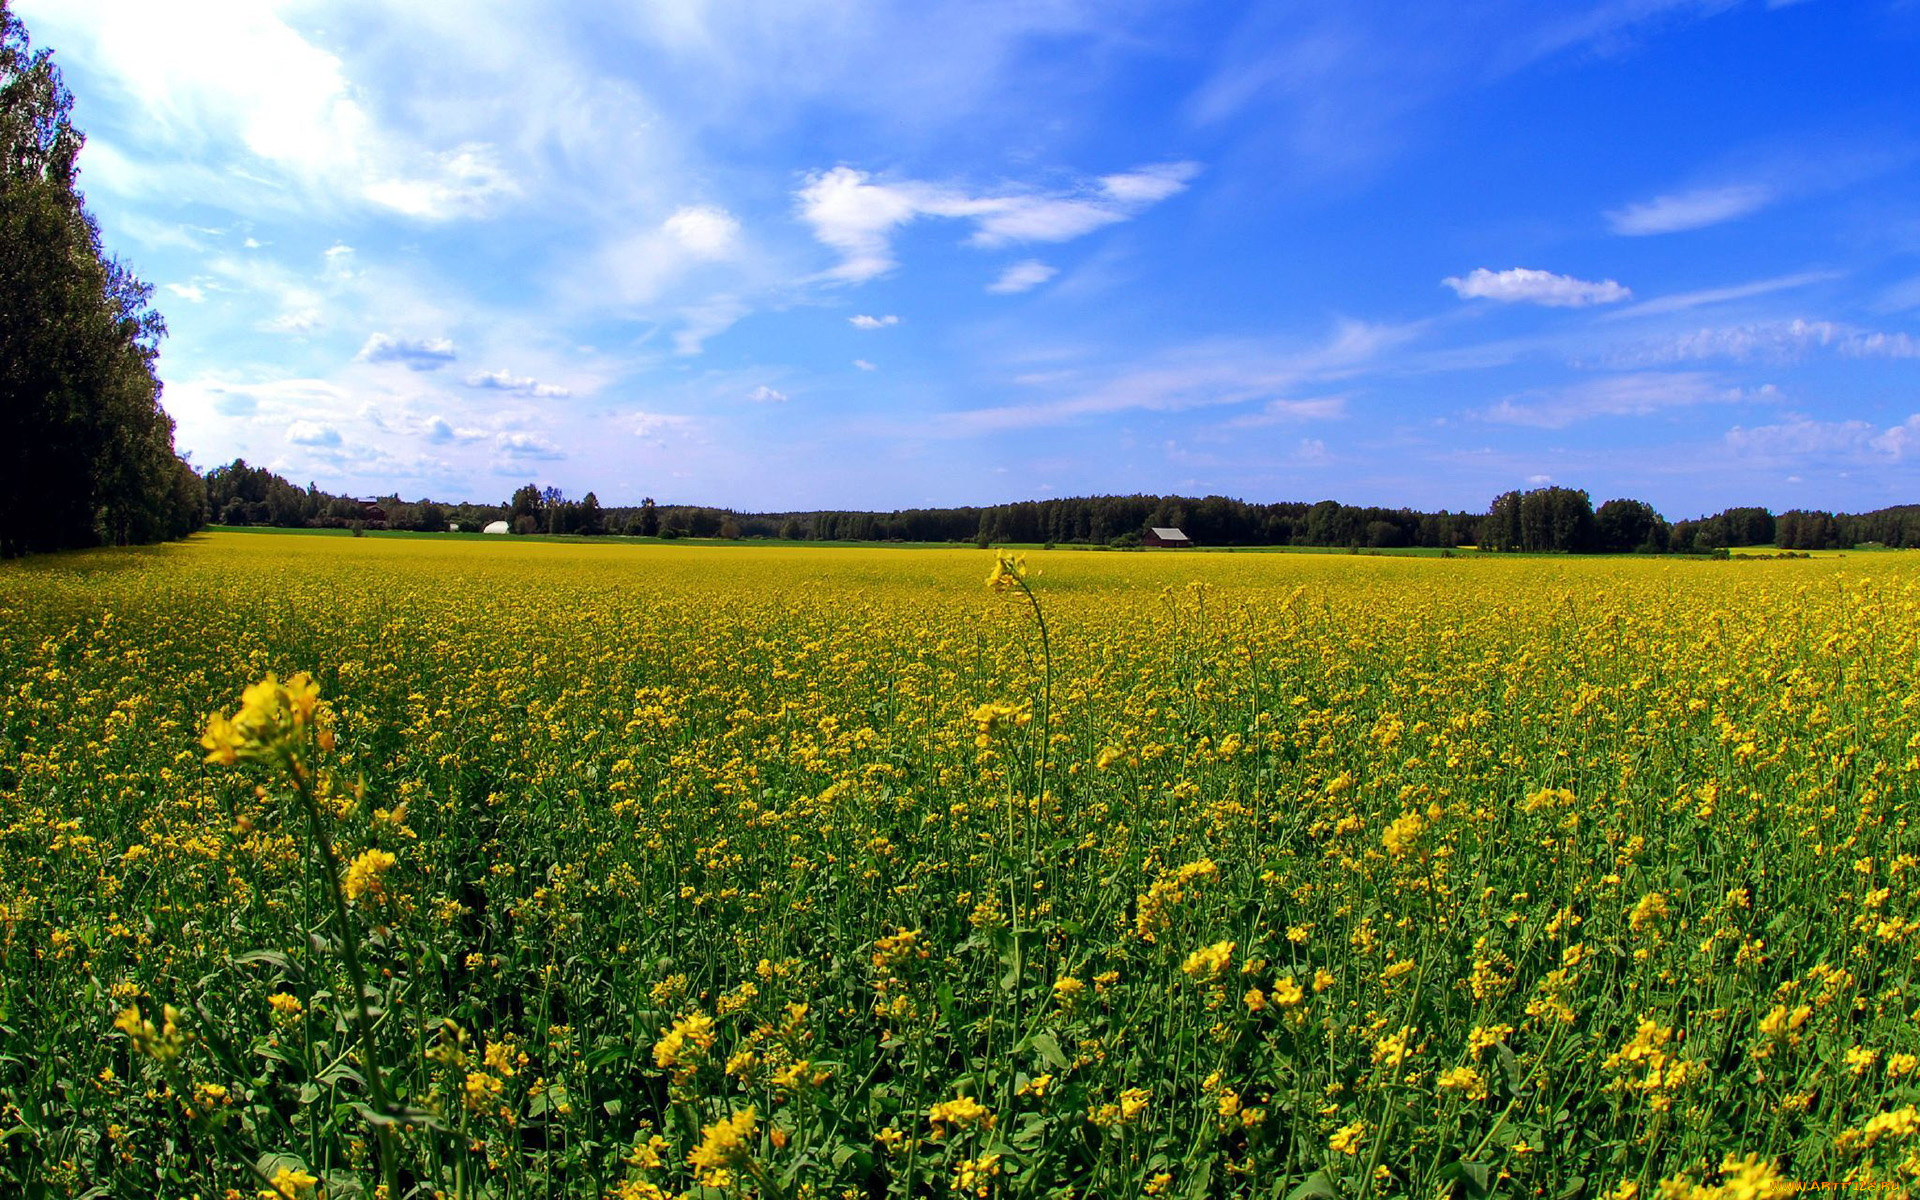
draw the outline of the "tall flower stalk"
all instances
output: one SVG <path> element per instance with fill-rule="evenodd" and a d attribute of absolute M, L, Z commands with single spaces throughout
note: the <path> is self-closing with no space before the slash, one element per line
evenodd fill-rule
<path fill-rule="evenodd" d="M 362 1051 L 362 1064 L 370 1103 L 361 1110 L 377 1136 L 386 1197 L 399 1198 L 398 1145 L 394 1124 L 400 1117 L 390 1099 L 381 1068 L 357 930 L 349 912 L 341 861 L 329 834 L 321 803 L 337 795 L 332 777 L 315 769 L 315 759 L 333 748 L 332 712 L 320 699 L 318 687 L 304 671 L 282 683 L 271 673 L 244 691 L 240 709 L 231 717 L 213 714 L 202 739 L 209 763 L 236 765 L 243 761 L 262 762 L 276 769 L 286 781 L 306 819 L 338 930 L 341 956 L 354 997 L 353 1016 Z M 356 863 L 354 871 L 364 873 L 363 863 Z"/>

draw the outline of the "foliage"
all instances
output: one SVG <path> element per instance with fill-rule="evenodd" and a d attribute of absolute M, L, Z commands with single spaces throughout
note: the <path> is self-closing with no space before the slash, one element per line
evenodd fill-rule
<path fill-rule="evenodd" d="M 27 1196 L 245 1194 L 369 1195 L 391 1166 L 398 1195 L 512 1196 L 1778 1195 L 1786 1180 L 1908 1181 L 1920 1164 L 1915 797 L 1920 586 L 1903 557 L 1776 561 L 1037 554 L 540 546 L 218 534 L 183 545 L 0 565 L 0 1191 Z M 306 703 L 323 740 L 297 741 L 311 797 L 269 753 Z"/>
<path fill-rule="evenodd" d="M 121 545 L 181 537 L 203 524 L 206 514 L 197 476 L 173 453 L 173 423 L 159 405 L 160 387 L 152 369 L 165 324 L 151 305 L 152 289 L 103 251 L 98 229 L 77 191 L 78 155 L 85 140 L 69 119 L 73 100 L 47 50 L 33 51 L 24 26 L 0 0 L 0 557 L 107 542 Z"/>

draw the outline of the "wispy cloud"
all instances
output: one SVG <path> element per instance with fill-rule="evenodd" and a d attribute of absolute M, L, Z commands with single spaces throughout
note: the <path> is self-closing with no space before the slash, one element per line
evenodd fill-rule
<path fill-rule="evenodd" d="M 1903 461 L 1920 452 L 1920 414 L 1914 414 L 1898 425 L 1884 428 L 1864 420 L 1824 421 L 1798 414 L 1787 421 L 1750 428 L 1734 427 L 1725 436 L 1726 444 L 1739 454 L 1758 458 L 1789 461 L 1822 458 L 1853 460 Z"/>
<path fill-rule="evenodd" d="M 1537 269 L 1515 268 L 1497 272 L 1484 268 L 1477 268 L 1464 277 L 1447 277 L 1441 283 L 1452 289 L 1463 299 L 1489 299 L 1504 303 L 1521 302 L 1553 307 L 1579 307 L 1623 301 L 1631 296 L 1631 291 L 1612 279 L 1594 282 Z"/>
<path fill-rule="evenodd" d="M 571 396 L 571 390 L 565 386 L 542 383 L 532 378 L 516 376 L 505 368 L 490 372 L 474 372 L 465 377 L 464 384 L 469 387 L 502 391 L 540 398 L 555 398 Z"/>
<path fill-rule="evenodd" d="M 898 267 L 891 243 L 896 230 L 921 217 L 956 219 L 974 224 L 969 244 L 989 248 L 1015 243 L 1068 241 L 1131 217 L 1182 190 L 1199 170 L 1198 164 L 1183 162 L 1149 165 L 1069 190 L 1015 190 L 976 194 L 957 187 L 914 180 L 884 181 L 852 167 L 840 166 L 812 175 L 796 195 L 798 216 L 813 229 L 816 240 L 840 253 L 842 262 L 825 274 L 827 279 L 858 284 Z"/>
<path fill-rule="evenodd" d="M 1776 197 L 1776 189 L 1764 184 L 1751 183 L 1699 188 L 1680 193 L 1660 195 L 1649 201 L 1630 205 L 1604 214 L 1614 233 L 1630 236 L 1656 235 L 1698 229 L 1749 215 L 1771 203 Z"/>
<path fill-rule="evenodd" d="M 1035 388 L 1050 394 L 1031 403 L 1003 405 L 945 414 L 936 425 L 950 435 L 969 435 L 1070 424 L 1091 418 L 1131 411 L 1172 412 L 1258 403 L 1264 406 L 1258 415 L 1286 419 L 1333 419 L 1345 413 L 1345 398 L 1333 396 L 1299 398 L 1288 394 L 1312 383 L 1349 377 L 1373 363 L 1382 353 L 1414 337 L 1423 326 L 1382 326 L 1350 321 L 1341 323 L 1330 337 L 1318 345 L 1284 356 L 1244 343 L 1217 341 L 1187 346 L 1154 360 L 1087 379 L 1074 372 L 1048 372 L 1028 376 Z"/>
<path fill-rule="evenodd" d="M 1645 416 L 1671 409 L 1772 397 L 1770 386 L 1753 394 L 1724 384 L 1707 375 L 1694 372 L 1657 373 L 1643 372 L 1588 380 L 1562 387 L 1535 390 L 1504 398 L 1478 415 L 1491 422 L 1538 428 L 1556 429 L 1601 417 Z"/>
<path fill-rule="evenodd" d="M 447 338 L 417 339 L 397 338 L 384 333 L 376 333 L 370 336 L 356 356 L 356 360 L 371 363 L 398 362 L 415 371 L 429 371 L 437 369 L 455 360 L 457 356 L 452 342 Z"/>
<path fill-rule="evenodd" d="M 733 296 L 717 296 L 705 302 L 688 307 L 681 311 L 682 326 L 673 335 L 675 354 L 682 356 L 698 355 L 703 351 L 706 341 L 725 332 L 752 310 L 749 306 Z"/>
<path fill-rule="evenodd" d="M 1831 321 L 1792 320 L 1701 328 L 1622 348 L 1609 354 L 1604 361 L 1614 367 L 1646 366 L 1720 358 L 1741 361 L 1790 362 L 1820 351 L 1857 359 L 1920 359 L 1920 340 L 1907 333 L 1863 330 Z"/>
<path fill-rule="evenodd" d="M 1657 297 L 1608 314 L 1610 320 L 1674 312 L 1756 297 L 1841 278 L 1843 273 L 1832 271 L 1809 271 L 1717 288 L 1703 289 Z"/>
<path fill-rule="evenodd" d="M 999 294 L 1015 294 L 1030 290 L 1048 281 L 1057 274 L 1057 269 L 1036 259 L 1029 259 L 1008 266 L 995 281 L 987 286 L 987 292 Z"/>
<path fill-rule="evenodd" d="M 342 59 L 290 23 L 269 5 L 130 6 L 107 0 L 63 0 L 63 44 L 113 74 L 148 115 L 136 162 L 126 160 L 108 177 L 141 186 L 200 188 L 215 199 L 223 186 L 291 188 L 316 208 L 357 204 L 434 222 L 483 213 L 518 190 L 495 146 L 482 141 L 423 142 L 382 119 L 383 114 L 367 105 Z M 203 149 L 212 145 L 246 163 L 243 173 L 149 171 L 150 157 L 167 148 Z"/>
<path fill-rule="evenodd" d="M 760 385 L 747 395 L 747 399 L 757 403 L 783 403 L 790 399 L 788 395 L 765 385 Z"/>
<path fill-rule="evenodd" d="M 875 330 L 899 324 L 899 316 L 891 314 L 879 317 L 862 314 L 848 318 L 850 324 L 857 328 L 864 330 Z"/>

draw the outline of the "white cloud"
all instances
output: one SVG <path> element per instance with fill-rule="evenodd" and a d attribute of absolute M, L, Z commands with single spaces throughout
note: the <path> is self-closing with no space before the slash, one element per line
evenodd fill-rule
<path fill-rule="evenodd" d="M 1540 473 L 1526 476 L 1526 483 L 1535 487 L 1551 486 L 1554 481 L 1554 477 L 1548 474 Z"/>
<path fill-rule="evenodd" d="M 914 194 L 925 189 L 870 184 L 867 174 L 842 165 L 812 177 L 797 195 L 801 218 L 812 226 L 816 240 L 842 253 L 842 264 L 828 272 L 828 277 L 848 282 L 862 282 L 888 272 L 898 265 L 892 256 L 890 243 L 893 230 L 913 219 L 921 209 Z"/>
<path fill-rule="evenodd" d="M 581 273 L 579 286 L 592 305 L 601 305 L 608 294 L 635 305 L 649 304 L 700 267 L 737 260 L 741 258 L 741 225 L 726 209 L 708 204 L 678 208 L 657 227 L 617 236 L 597 247 Z"/>
<path fill-rule="evenodd" d="M 896 268 L 891 237 L 900 227 L 924 215 L 973 222 L 969 244 L 990 248 L 1018 242 L 1062 242 L 1135 216 L 1148 207 L 1180 191 L 1199 169 L 1196 163 L 1152 164 L 1069 190 L 1004 192 L 977 196 L 959 188 L 920 181 L 877 182 L 867 173 L 843 165 L 811 176 L 796 195 L 799 217 L 811 226 L 818 241 L 840 252 L 843 261 L 824 278 L 857 284 Z"/>
<path fill-rule="evenodd" d="M 871 361 L 861 358 L 852 359 L 852 365 L 859 370 L 868 372 L 877 370 L 877 365 Z"/>
<path fill-rule="evenodd" d="M 1652 200 L 1605 213 L 1614 233 L 1632 236 L 1653 235 L 1697 229 L 1745 216 L 1765 206 L 1776 197 L 1772 187 L 1759 184 L 1740 184 L 1719 187 L 1701 188 L 1686 192 L 1659 196 Z"/>
<path fill-rule="evenodd" d="M 1750 428 L 1736 426 L 1725 435 L 1727 445 L 1741 455 L 1774 460 L 1838 459 L 1873 463 L 1903 462 L 1920 453 L 1920 414 L 1913 414 L 1899 424 L 1884 428 L 1864 420 L 1823 421 L 1797 415 L 1783 422 Z"/>
<path fill-rule="evenodd" d="M 484 430 L 455 427 L 442 416 L 435 415 L 429 418 L 422 427 L 423 436 L 430 442 L 441 444 L 459 442 L 470 442 L 483 440 L 489 436 Z"/>
<path fill-rule="evenodd" d="M 1598 282 L 1586 281 L 1537 269 L 1517 268 L 1496 272 L 1477 267 L 1465 277 L 1449 277 L 1442 280 L 1443 285 L 1451 288 L 1463 299 L 1488 299 L 1506 303 L 1524 302 L 1553 307 L 1577 307 L 1618 302 L 1631 297 L 1630 290 L 1611 279 Z"/>
<path fill-rule="evenodd" d="M 761 403 L 785 403 L 789 398 L 786 394 L 765 385 L 760 385 L 747 395 L 747 399 Z"/>
<path fill-rule="evenodd" d="M 376 363 L 395 361 L 403 363 L 409 370 L 420 371 L 435 370 L 454 360 L 456 356 L 452 342 L 447 338 L 424 339 L 403 339 L 377 332 L 370 336 L 356 357 L 357 361 Z"/>
<path fill-rule="evenodd" d="M 1832 322 L 1797 319 L 1735 326 L 1705 327 L 1623 349 L 1607 357 L 1612 366 L 1642 366 L 1717 358 L 1787 362 L 1797 360 L 1817 351 L 1827 351 L 1849 358 L 1920 359 L 1920 340 L 1907 333 L 1863 330 Z"/>
<path fill-rule="evenodd" d="M 681 207 L 662 224 L 662 231 L 694 258 L 706 260 L 726 259 L 736 251 L 741 227 L 739 221 L 724 208 L 703 205 Z"/>
<path fill-rule="evenodd" d="M 491 389 L 542 398 L 566 397 L 571 395 L 570 389 L 560 385 L 541 383 L 532 378 L 515 376 L 505 368 L 490 372 L 472 372 L 463 380 L 468 387 Z"/>
<path fill-rule="evenodd" d="M 286 430 L 286 440 L 292 444 L 314 447 L 336 447 L 342 444 L 342 437 L 338 430 L 326 424 L 310 421 L 302 420 L 293 422 Z"/>
<path fill-rule="evenodd" d="M 238 171 L 166 171 L 152 177 L 165 186 L 191 182 L 210 192 L 244 186 L 293 184 L 315 205 L 355 200 L 435 221 L 480 212 L 516 189 L 491 145 L 470 142 L 437 149 L 380 123 L 342 60 L 298 30 L 271 5 L 244 0 L 204 0 L 195 4 L 134 5 L 108 0 L 63 0 L 56 10 L 61 49 L 83 57 L 118 84 L 143 114 L 141 150 L 158 164 L 167 150 L 177 147 L 203 161 L 230 157 Z M 111 177 L 138 184 L 148 164 L 124 163 Z"/>
<path fill-rule="evenodd" d="M 566 458 L 565 454 L 558 445 L 538 434 L 526 432 L 499 433 L 494 440 L 494 449 L 501 458 L 517 460 L 556 460 Z"/>
<path fill-rule="evenodd" d="M 1752 393 L 1720 384 L 1707 375 L 1691 372 L 1662 373 L 1646 372 L 1603 377 L 1553 389 L 1543 389 L 1506 398 L 1480 414 L 1488 421 L 1538 428 L 1557 429 L 1597 417 L 1644 416 L 1668 409 L 1714 403 L 1731 403 L 1746 399 L 1770 399 L 1774 393 L 1770 385 Z"/>
<path fill-rule="evenodd" d="M 198 304 L 203 302 L 205 298 L 203 287 L 197 284 L 185 284 L 170 283 L 166 285 L 168 291 L 191 303 Z"/>
<path fill-rule="evenodd" d="M 1008 266 L 995 281 L 987 286 L 987 291 L 998 294 L 1013 294 L 1027 291 L 1046 282 L 1057 274 L 1057 269 L 1038 260 L 1030 259 Z"/>
<path fill-rule="evenodd" d="M 1104 176 L 1099 181 L 1102 191 L 1113 200 L 1125 204 L 1151 205 L 1180 192 L 1201 170 L 1200 164 L 1192 162 L 1175 162 L 1144 167 L 1133 172 Z"/>
<path fill-rule="evenodd" d="M 899 316 L 890 314 L 880 317 L 861 314 L 848 318 L 850 324 L 862 330 L 874 330 L 899 324 Z"/>

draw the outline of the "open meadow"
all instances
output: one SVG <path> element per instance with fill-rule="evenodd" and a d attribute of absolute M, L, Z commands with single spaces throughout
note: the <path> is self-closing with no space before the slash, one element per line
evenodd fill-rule
<path fill-rule="evenodd" d="M 1919 1177 L 1920 564 L 1901 554 L 1752 562 L 1031 552 L 1019 568 L 983 551 L 650 546 L 211 534 L 180 544 L 0 564 L 0 1194 L 35 1196 L 542 1197 L 1787 1196 L 1795 1185 L 1852 1179 L 1898 1195 Z"/>

